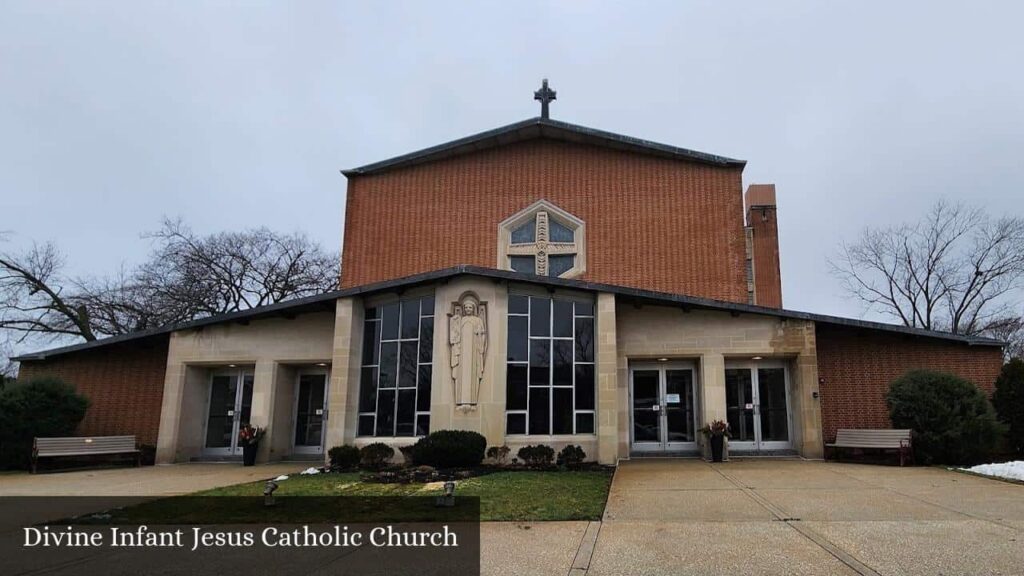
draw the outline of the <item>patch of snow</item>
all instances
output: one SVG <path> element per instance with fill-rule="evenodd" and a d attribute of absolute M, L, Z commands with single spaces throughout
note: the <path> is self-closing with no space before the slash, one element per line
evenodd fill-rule
<path fill-rule="evenodd" d="M 978 465 L 970 468 L 962 468 L 964 470 L 984 475 L 1010 479 L 1024 481 L 1024 461 L 1019 460 L 1010 462 Z"/>
<path fill-rule="evenodd" d="M 289 479 L 289 476 L 287 475 L 280 475 L 274 479 L 275 482 L 284 481 Z"/>
<path fill-rule="evenodd" d="M 310 467 L 300 473 L 302 475 L 313 475 L 318 474 L 321 472 L 319 468 L 314 467 Z"/>

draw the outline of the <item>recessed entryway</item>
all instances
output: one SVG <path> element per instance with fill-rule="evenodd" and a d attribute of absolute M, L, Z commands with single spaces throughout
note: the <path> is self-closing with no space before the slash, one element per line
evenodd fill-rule
<path fill-rule="evenodd" d="M 730 453 L 766 453 L 791 450 L 793 446 L 790 401 L 789 371 L 784 361 L 765 360 L 727 361 L 725 372 L 727 419 L 730 430 L 729 447 Z"/>
<path fill-rule="evenodd" d="M 250 422 L 253 392 L 254 375 L 252 367 L 228 367 L 210 371 L 206 426 L 204 437 L 203 455 L 213 457 L 241 456 L 242 450 L 238 440 L 239 429 Z"/>
<path fill-rule="evenodd" d="M 697 387 L 695 383 L 695 366 L 693 362 L 666 361 L 653 363 L 633 363 L 630 368 L 631 452 L 650 455 L 665 454 L 696 454 L 698 450 L 696 435 L 699 428 L 697 410 Z"/>

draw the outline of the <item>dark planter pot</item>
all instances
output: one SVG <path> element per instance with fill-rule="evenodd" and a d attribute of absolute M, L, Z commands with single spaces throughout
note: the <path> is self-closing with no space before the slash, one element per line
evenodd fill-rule
<path fill-rule="evenodd" d="M 243 466 L 254 466 L 258 449 L 258 445 L 243 445 Z"/>
<path fill-rule="evenodd" d="M 718 435 L 710 436 L 710 443 L 713 462 L 723 462 L 724 442 L 724 436 Z"/>

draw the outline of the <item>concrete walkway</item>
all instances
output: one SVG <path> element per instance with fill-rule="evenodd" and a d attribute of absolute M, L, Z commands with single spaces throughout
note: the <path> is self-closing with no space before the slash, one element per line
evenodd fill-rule
<path fill-rule="evenodd" d="M 229 463 L 194 463 L 133 468 L 113 468 L 32 474 L 26 472 L 0 474 L 0 496 L 170 496 L 264 479 L 297 472 L 306 468 L 311 464 L 298 462 L 265 464 L 245 468 L 239 462 Z"/>
<path fill-rule="evenodd" d="M 636 574 L 828 574 L 847 575 L 1024 574 L 1024 487 L 935 468 L 905 468 L 772 459 L 748 459 L 713 465 L 695 460 L 640 460 L 623 463 L 617 471 L 593 552 L 583 567 L 577 558 L 576 574 L 596 576 Z"/>

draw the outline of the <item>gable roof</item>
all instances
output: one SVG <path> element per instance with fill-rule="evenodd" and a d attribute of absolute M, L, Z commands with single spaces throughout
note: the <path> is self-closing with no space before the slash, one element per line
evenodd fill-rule
<path fill-rule="evenodd" d="M 342 171 L 345 176 L 366 175 L 442 159 L 523 141 L 542 138 L 585 144 L 673 159 L 723 166 L 745 166 L 745 161 L 677 147 L 546 118 L 536 117 L 389 159 Z"/>
<path fill-rule="evenodd" d="M 333 291 L 322 294 L 156 328 L 149 330 L 27 354 L 11 359 L 17 361 L 38 361 L 65 354 L 115 344 L 167 335 L 175 331 L 201 328 L 205 326 L 232 322 L 245 323 L 256 319 L 274 317 L 291 317 L 303 313 L 333 311 L 337 298 L 404 290 L 420 285 L 448 279 L 461 275 L 473 275 L 496 280 L 575 289 L 583 291 L 612 293 L 634 302 L 676 306 L 686 309 L 700 309 L 813 321 L 814 322 L 959 342 L 969 345 L 990 346 L 1004 346 L 1005 342 L 990 338 L 962 335 L 891 324 L 721 301 L 678 294 L 663 293 L 621 286 L 570 279 L 543 277 L 530 274 L 465 265 L 452 267 L 383 282 Z"/>

